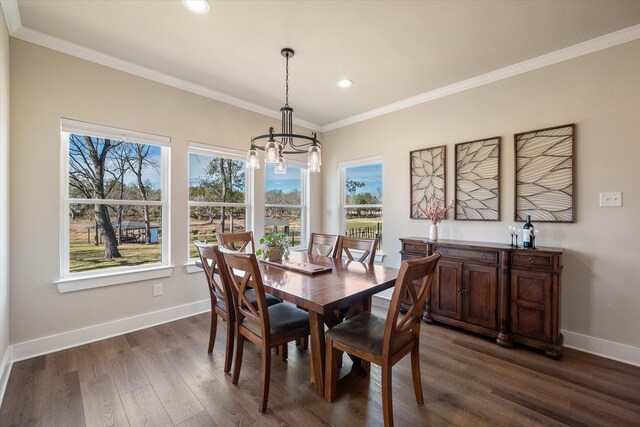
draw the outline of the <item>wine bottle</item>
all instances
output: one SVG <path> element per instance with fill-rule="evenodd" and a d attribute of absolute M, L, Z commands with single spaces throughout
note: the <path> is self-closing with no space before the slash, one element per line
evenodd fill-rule
<path fill-rule="evenodd" d="M 522 239 L 524 248 L 534 248 L 533 241 L 533 237 L 534 239 L 533 233 L 534 227 L 531 221 L 531 215 L 526 215 L 526 221 L 522 228 L 522 232 L 523 234 Z"/>

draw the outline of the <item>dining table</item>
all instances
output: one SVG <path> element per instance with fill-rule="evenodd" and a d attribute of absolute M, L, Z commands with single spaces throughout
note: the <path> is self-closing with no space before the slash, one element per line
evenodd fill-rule
<path fill-rule="evenodd" d="M 285 301 L 307 310 L 309 314 L 312 379 L 316 392 L 324 398 L 325 362 L 325 326 L 332 327 L 359 310 L 369 310 L 373 295 L 394 286 L 399 270 L 394 268 L 299 252 L 292 251 L 288 258 L 278 262 L 261 262 L 260 267 L 265 291 Z"/>

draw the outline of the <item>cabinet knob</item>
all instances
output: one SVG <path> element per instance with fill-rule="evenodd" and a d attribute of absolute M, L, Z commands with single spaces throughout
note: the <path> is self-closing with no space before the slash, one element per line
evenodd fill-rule
<path fill-rule="evenodd" d="M 447 250 L 443 251 L 444 256 L 445 255 L 448 255 L 449 254 L 448 250 Z"/>
<path fill-rule="evenodd" d="M 480 259 L 484 260 L 486 259 L 486 255 L 483 253 L 481 253 L 480 258 Z"/>
<path fill-rule="evenodd" d="M 461 289 L 457 289 L 457 292 L 460 293 L 462 292 Z"/>
<path fill-rule="evenodd" d="M 531 257 L 528 258 L 528 263 L 532 264 L 533 262 L 533 258 Z"/>

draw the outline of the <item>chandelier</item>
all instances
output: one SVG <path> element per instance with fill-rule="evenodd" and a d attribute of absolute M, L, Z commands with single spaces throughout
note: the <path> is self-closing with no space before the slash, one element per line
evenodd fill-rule
<path fill-rule="evenodd" d="M 315 131 L 311 136 L 302 135 L 293 133 L 293 108 L 289 107 L 289 59 L 293 57 L 295 52 L 290 48 L 282 48 L 281 53 L 286 59 L 286 78 L 285 83 L 286 89 L 285 106 L 280 109 L 282 120 L 282 133 L 275 133 L 274 128 L 269 127 L 269 133 L 251 138 L 251 146 L 247 154 L 246 167 L 253 169 L 259 169 L 260 165 L 257 150 L 265 151 L 265 164 L 274 164 L 274 174 L 285 174 L 287 168 L 283 154 L 294 154 L 307 153 L 307 165 L 310 173 L 320 173 L 321 157 L 320 141 L 317 139 Z"/>

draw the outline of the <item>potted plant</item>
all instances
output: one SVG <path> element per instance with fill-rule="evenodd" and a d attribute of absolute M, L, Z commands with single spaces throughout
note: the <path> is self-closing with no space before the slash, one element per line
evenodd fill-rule
<path fill-rule="evenodd" d="M 288 258 L 289 252 L 288 241 L 288 237 L 285 233 L 276 232 L 274 233 L 268 234 L 261 238 L 259 243 L 263 245 L 263 248 L 256 250 L 256 255 L 262 258 L 271 261 L 280 261 L 283 257 Z"/>

